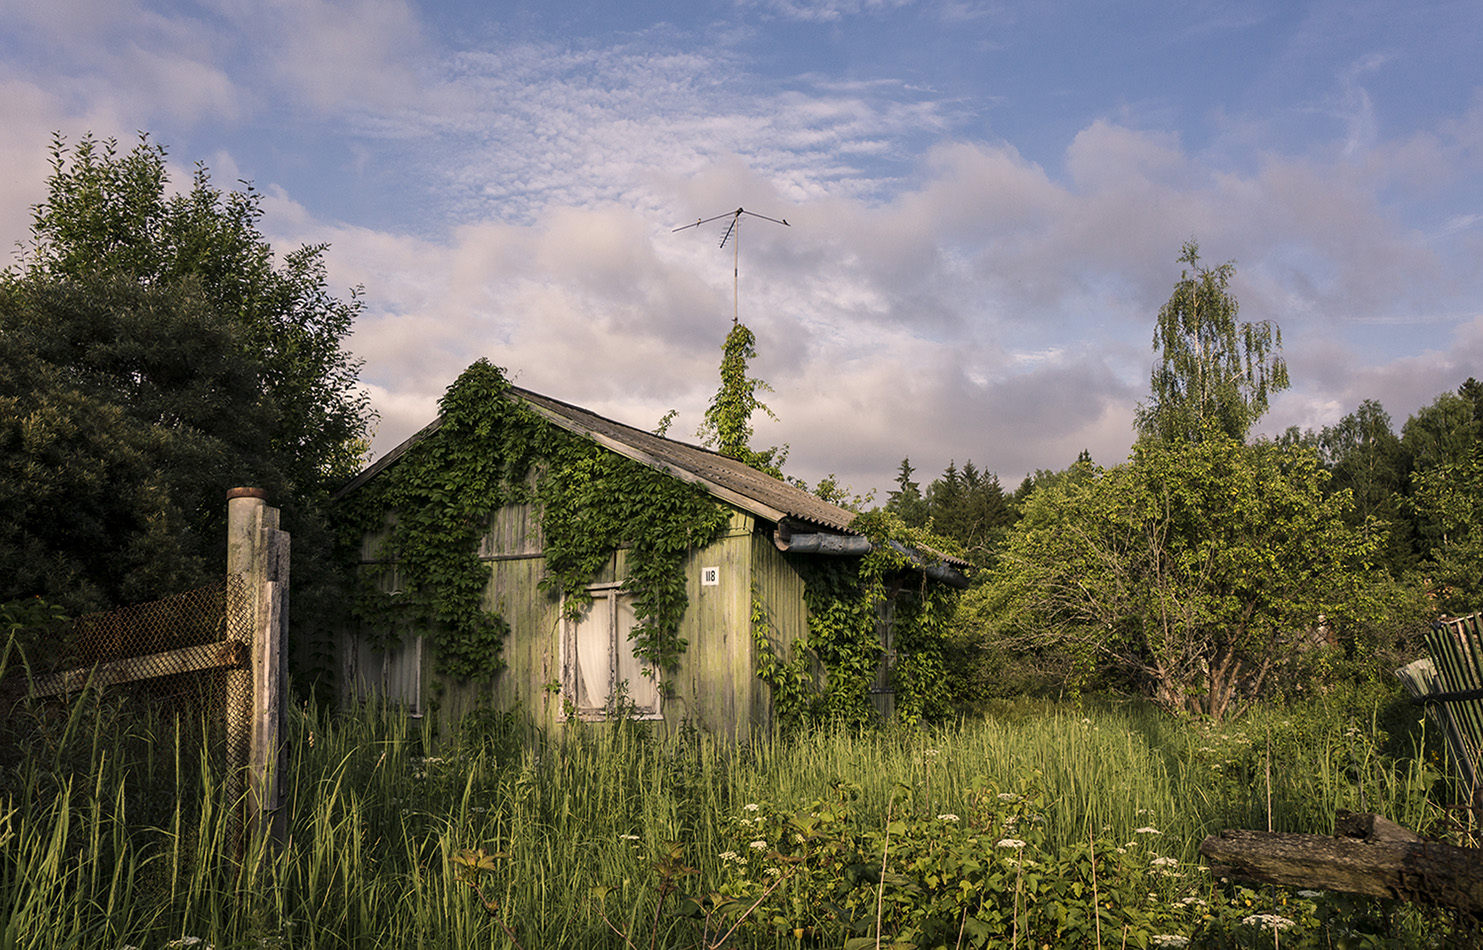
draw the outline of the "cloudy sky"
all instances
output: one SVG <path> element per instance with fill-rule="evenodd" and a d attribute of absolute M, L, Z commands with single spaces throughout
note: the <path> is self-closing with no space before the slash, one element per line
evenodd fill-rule
<path fill-rule="evenodd" d="M 1277 399 L 1261 428 L 1320 427 L 1376 397 L 1399 426 L 1412 411 L 1483 368 L 1483 5 L 1471 0 L 975 2 L 971 0 L 731 0 L 513 3 L 466 0 L 0 0 L 0 244 L 25 237 L 29 207 L 42 197 L 51 135 L 133 138 L 142 129 L 167 148 L 181 182 L 203 160 L 221 185 L 247 178 L 268 196 L 264 230 L 279 249 L 325 241 L 334 288 L 364 285 L 366 309 L 350 343 L 381 417 L 375 451 L 384 452 L 433 417 L 438 396 L 467 364 L 485 355 L 525 386 L 647 429 L 676 408 L 673 435 L 690 436 L 715 386 L 720 347 L 735 308 L 759 339 L 754 371 L 771 384 L 776 421 L 759 424 L 758 444 L 790 444 L 789 470 L 811 482 L 831 471 L 858 490 L 888 490 L 901 457 L 909 455 L 924 483 L 952 461 L 973 461 L 1012 488 L 1029 470 L 1066 467 L 1083 447 L 1104 465 L 1126 457 L 1135 405 L 1147 395 L 1154 316 L 1178 277 L 1180 244 L 1196 238 L 1208 263 L 1235 261 L 1242 318 L 1279 324 L 1294 387 Z M 673 227 L 741 207 L 791 223 L 742 218 L 739 287 L 733 296 L 733 244 L 718 248 L 726 220 L 674 233 Z"/>

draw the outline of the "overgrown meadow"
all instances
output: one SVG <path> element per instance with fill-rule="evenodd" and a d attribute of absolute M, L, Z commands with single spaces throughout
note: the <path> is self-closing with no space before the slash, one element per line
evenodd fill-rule
<path fill-rule="evenodd" d="M 657 739 L 640 724 L 584 725 L 546 736 L 532 732 L 518 712 L 473 717 L 453 736 L 426 736 L 420 724 L 390 710 L 296 708 L 291 715 L 289 836 L 281 850 L 236 855 L 223 784 L 207 757 L 182 770 L 174 747 L 197 733 L 188 722 L 123 723 L 96 696 L 44 714 L 23 705 L 8 727 L 29 737 L 24 756 L 5 763 L 0 802 L 0 948 L 157 948 L 772 947 L 1421 947 L 1457 945 L 1457 924 L 1445 914 L 1392 903 L 1212 880 L 1196 850 L 1202 838 L 1227 826 L 1329 833 L 1336 809 L 1375 811 L 1425 833 L 1465 835 L 1437 803 L 1447 798 L 1446 770 L 1416 711 L 1387 694 L 1336 691 L 1322 698 L 1262 710 L 1221 728 L 1175 719 L 1138 703 L 1004 705 L 971 722 L 922 730 L 831 732 L 737 746 L 693 731 Z"/>

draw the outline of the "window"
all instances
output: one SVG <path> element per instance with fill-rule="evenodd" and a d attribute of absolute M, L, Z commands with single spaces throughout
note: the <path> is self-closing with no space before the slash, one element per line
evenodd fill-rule
<path fill-rule="evenodd" d="M 423 715 L 421 696 L 424 637 L 408 630 L 403 625 L 393 622 L 391 629 L 380 631 L 381 636 L 374 636 L 364 629 L 357 633 L 350 648 L 342 654 L 341 682 L 349 684 L 358 698 L 376 696 L 386 701 L 403 704 L 411 718 L 420 719 Z M 376 581 L 380 589 L 391 596 L 393 605 L 404 592 L 402 569 L 396 561 L 376 564 Z"/>
<path fill-rule="evenodd" d="M 631 597 L 615 585 L 589 589 L 593 602 L 574 620 L 565 621 L 562 648 L 563 694 L 581 719 L 604 719 L 616 711 L 625 711 L 635 718 L 662 719 L 658 680 L 650 663 L 635 656 L 629 637 L 637 622 Z"/>

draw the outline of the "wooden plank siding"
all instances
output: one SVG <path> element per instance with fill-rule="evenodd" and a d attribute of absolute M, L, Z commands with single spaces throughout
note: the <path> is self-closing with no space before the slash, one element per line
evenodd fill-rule
<path fill-rule="evenodd" d="M 411 642 L 380 656 L 367 646 L 367 638 L 350 632 L 342 643 L 350 695 L 363 697 L 374 691 L 393 699 L 411 700 L 414 688 L 426 712 L 434 712 L 445 727 L 480 707 L 521 708 L 538 726 L 555 727 L 564 721 L 563 694 L 558 687 L 562 678 L 563 625 L 560 592 L 540 589 L 546 574 L 538 510 L 531 504 L 515 504 L 494 513 L 479 552 L 492 571 L 483 602 L 511 626 L 502 654 L 507 668 L 491 682 L 451 682 L 437 676 L 437 657 L 430 641 L 424 641 L 420 658 Z M 786 651 L 805 629 L 801 578 L 748 513 L 734 510 L 722 538 L 688 556 L 684 567 L 689 605 L 678 632 L 688 643 L 679 672 L 667 678 L 675 694 L 664 701 L 659 730 L 674 730 L 686 722 L 703 730 L 738 738 L 773 725 L 769 689 L 756 678 L 750 623 L 753 583 L 769 607 L 779 648 Z M 362 569 L 379 571 L 382 585 L 395 584 L 396 570 L 387 564 L 380 531 L 362 544 Z M 627 550 L 612 555 L 591 584 L 615 584 L 626 576 Z M 703 584 L 702 572 L 715 567 L 717 584 Z"/>
<path fill-rule="evenodd" d="M 685 719 L 703 730 L 731 735 L 745 734 L 752 715 L 749 681 L 754 678 L 749 628 L 750 592 L 750 550 L 754 521 L 751 515 L 734 511 L 723 537 L 688 556 L 686 567 L 688 606 L 678 634 L 689 642 L 678 673 L 673 680 L 677 695 L 665 702 L 666 722 L 676 726 Z M 702 572 L 708 568 L 717 568 L 717 583 L 711 587 L 702 583 Z"/>
<path fill-rule="evenodd" d="M 776 655 L 785 662 L 792 659 L 795 644 L 806 637 L 808 614 L 804 597 L 804 581 L 794 562 L 798 556 L 785 554 L 778 550 L 766 534 L 757 533 L 752 548 L 752 581 L 767 615 L 769 641 Z M 770 687 L 753 674 L 749 684 L 754 710 L 753 727 L 761 731 L 769 731 L 775 728 Z"/>

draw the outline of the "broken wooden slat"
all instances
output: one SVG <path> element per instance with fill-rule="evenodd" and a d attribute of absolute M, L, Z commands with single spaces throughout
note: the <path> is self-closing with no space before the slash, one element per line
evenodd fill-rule
<path fill-rule="evenodd" d="M 1342 814 L 1336 825 L 1337 836 L 1231 830 L 1204 839 L 1199 850 L 1209 859 L 1211 872 L 1218 877 L 1406 900 L 1451 907 L 1473 915 L 1483 915 L 1483 850 L 1458 847 L 1424 839 L 1380 816 Z"/>
<path fill-rule="evenodd" d="M 247 662 L 248 650 L 244 643 L 226 641 L 188 647 L 147 655 L 100 663 L 93 667 L 73 669 L 35 679 L 32 695 L 42 698 L 80 691 L 87 686 L 102 687 L 215 668 L 237 668 Z"/>
<path fill-rule="evenodd" d="M 1483 701 L 1477 697 L 1477 691 L 1483 687 L 1483 634 L 1477 614 L 1438 625 L 1426 638 L 1429 656 L 1395 671 L 1416 702 L 1424 703 L 1442 730 L 1470 802 L 1477 806 L 1483 787 L 1480 777 L 1480 749 L 1483 745 Z"/>

